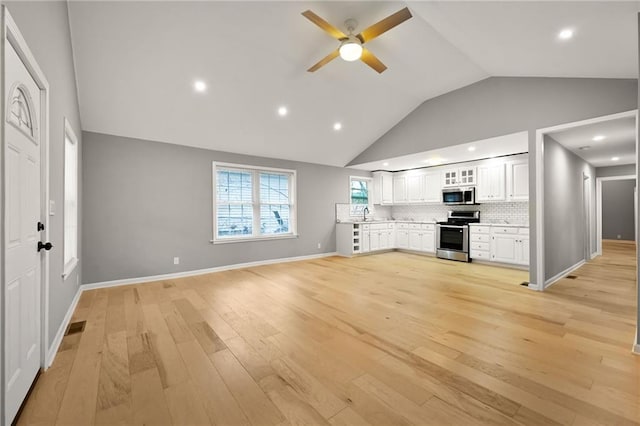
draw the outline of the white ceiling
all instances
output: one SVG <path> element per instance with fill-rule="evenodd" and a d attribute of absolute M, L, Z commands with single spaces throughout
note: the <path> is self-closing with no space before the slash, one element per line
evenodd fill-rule
<path fill-rule="evenodd" d="M 493 75 L 637 77 L 636 14 L 638 3 L 529 2 L 516 4 L 477 2 L 171 2 L 71 1 L 69 8 L 83 129 L 92 131 L 232 152 L 342 166 L 359 154 L 423 101 Z M 407 5 L 415 16 L 367 45 L 389 68 L 380 76 L 361 62 L 349 63 L 337 59 L 313 74 L 305 70 L 338 46 L 336 42 L 300 14 L 309 8 L 341 29 L 346 18 L 357 18 L 360 30 Z M 566 26 L 576 27 L 576 37 L 566 44 L 554 39 L 558 30 Z M 209 87 L 205 94 L 194 93 L 191 86 L 197 78 L 205 81 Z M 276 109 L 285 104 L 291 113 L 283 119 L 277 116 Z M 336 133 L 332 127 L 339 120 L 344 128 Z"/>
<path fill-rule="evenodd" d="M 371 171 L 377 170 L 398 171 L 478 160 L 523 153 L 528 152 L 528 131 L 516 133 L 438 149 L 384 160 L 361 164 L 354 166 L 354 168 Z"/>
<path fill-rule="evenodd" d="M 558 142 L 594 166 L 599 167 L 627 164 L 634 164 L 636 160 L 635 150 L 636 140 L 636 117 L 629 117 L 600 122 L 551 133 L 548 134 Z M 596 141 L 592 140 L 596 136 L 604 136 L 604 140 Z M 612 160 L 613 157 L 619 157 L 616 161 Z M 581 149 L 588 146 L 588 149 Z"/>

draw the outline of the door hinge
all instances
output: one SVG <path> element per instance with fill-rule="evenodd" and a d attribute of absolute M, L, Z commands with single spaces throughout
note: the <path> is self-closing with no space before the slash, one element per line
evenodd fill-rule
<path fill-rule="evenodd" d="M 37 231 L 44 231 L 45 229 L 45 227 L 43 223 L 42 222 L 38 222 L 37 225 Z"/>

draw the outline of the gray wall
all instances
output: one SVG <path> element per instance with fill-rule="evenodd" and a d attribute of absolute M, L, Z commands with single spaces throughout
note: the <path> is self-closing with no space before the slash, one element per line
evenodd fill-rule
<path fill-rule="evenodd" d="M 63 262 L 63 176 L 64 138 L 64 118 L 67 118 L 77 135 L 81 140 L 81 127 L 68 18 L 67 5 L 66 1 L 53 1 L 39 2 L 20 1 L 16 2 L 3 2 L 16 22 L 50 85 L 50 198 L 56 202 L 57 212 L 55 216 L 50 217 L 50 232 L 49 237 L 54 247 L 50 252 L 49 325 L 49 344 L 51 344 L 76 293 L 81 272 L 81 264 L 66 280 L 62 280 Z M 82 144 L 80 139 L 80 154 L 82 154 Z"/>
<path fill-rule="evenodd" d="M 368 172 L 349 169 L 218 152 L 150 141 L 86 132 L 83 136 L 84 151 L 83 160 L 84 197 L 83 202 L 83 283 L 90 283 L 201 269 L 247 262 L 316 254 L 335 251 L 335 204 L 348 202 L 349 175 L 370 176 Z M 214 245 L 210 243 L 212 236 L 212 165 L 214 161 L 297 170 L 298 230 L 299 238 Z M 180 265 L 173 265 L 173 256 L 180 256 Z"/>
<path fill-rule="evenodd" d="M 602 181 L 602 239 L 618 239 L 635 241 L 634 208 L 634 189 L 636 185 L 635 179 L 624 180 Z"/>
<path fill-rule="evenodd" d="M 636 175 L 636 164 L 625 164 L 627 165 L 612 166 L 604 167 L 600 167 L 596 168 L 596 177 L 611 177 L 615 176 Z"/>
<path fill-rule="evenodd" d="M 545 183 L 544 202 L 545 232 L 545 281 L 585 259 L 585 221 L 583 203 L 583 173 L 590 177 L 588 181 L 591 200 L 590 216 L 591 238 L 590 252 L 595 251 L 596 238 L 594 222 L 595 208 L 595 168 L 550 137 L 546 136 L 544 140 L 544 179 Z"/>
<path fill-rule="evenodd" d="M 536 142 L 535 130 L 552 126 L 637 109 L 638 85 L 635 79 L 542 78 L 520 77 L 492 77 L 471 85 L 426 101 L 352 161 L 351 165 L 479 140 L 525 130 L 529 130 L 530 200 L 536 200 L 535 148 Z M 536 203 L 530 202 L 530 227 L 531 231 L 530 254 L 530 281 L 538 284 L 537 272 L 534 266 L 537 262 L 536 243 Z"/>
<path fill-rule="evenodd" d="M 636 334 L 635 345 L 634 349 L 636 353 L 640 353 L 640 286 L 636 284 L 637 298 L 637 319 Z M 638 149 L 638 142 L 636 142 L 636 165 L 640 163 L 640 149 Z M 638 15 L 638 38 L 639 40 L 638 45 L 640 51 L 640 12 Z M 640 268 L 636 267 L 637 273 L 636 280 L 637 283 L 640 282 Z M 640 250 L 636 250 L 637 258 L 637 265 L 640 264 Z M 637 130 L 638 132 L 636 141 L 640 141 L 640 126 L 637 126 Z M 640 213 L 640 197 L 636 197 L 639 204 L 635 207 Z M 638 237 L 638 229 L 636 229 L 636 241 L 640 240 Z M 638 89 L 638 97 L 640 100 L 640 86 Z M 637 173 L 636 174 L 636 180 L 638 180 Z M 640 52 L 638 57 L 640 61 Z"/>

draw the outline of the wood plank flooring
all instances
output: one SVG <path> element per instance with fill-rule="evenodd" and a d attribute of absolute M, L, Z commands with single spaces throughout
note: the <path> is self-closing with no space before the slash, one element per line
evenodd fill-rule
<path fill-rule="evenodd" d="M 577 279 L 564 279 L 542 294 L 518 285 L 527 279 L 527 272 L 476 264 L 466 264 L 395 252 L 348 259 L 339 257 L 250 268 L 187 278 L 83 292 L 72 321 L 87 320 L 84 333 L 66 336 L 52 368 L 42 375 L 24 409 L 19 424 L 82 425 L 98 424 L 257 425 L 356 425 L 489 424 L 640 425 L 640 357 L 630 353 L 635 327 L 635 245 L 606 241 L 605 254 L 576 271 Z"/>

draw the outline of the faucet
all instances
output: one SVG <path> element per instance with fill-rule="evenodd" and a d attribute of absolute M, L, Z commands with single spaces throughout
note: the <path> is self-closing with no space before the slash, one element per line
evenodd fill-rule
<path fill-rule="evenodd" d="M 368 207 L 365 207 L 363 210 L 363 221 L 365 221 L 366 223 L 367 218 L 366 214 L 371 212 L 369 211 Z"/>

